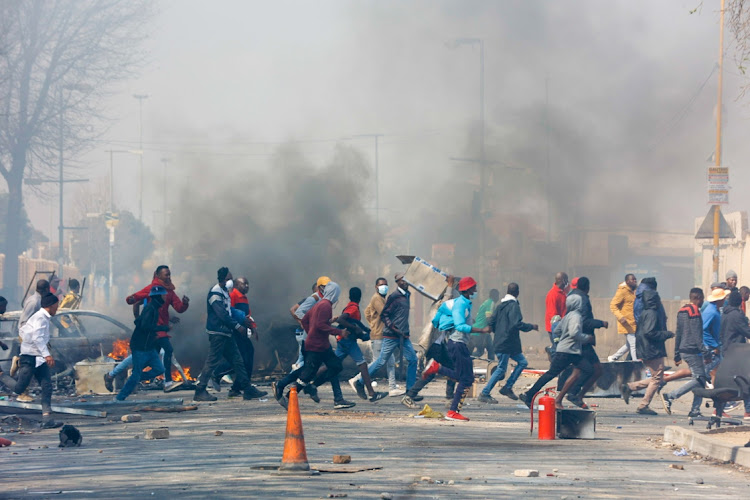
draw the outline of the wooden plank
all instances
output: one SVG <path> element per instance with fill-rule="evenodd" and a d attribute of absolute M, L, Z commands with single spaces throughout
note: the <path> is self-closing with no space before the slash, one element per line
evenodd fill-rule
<path fill-rule="evenodd" d="M 97 417 L 103 418 L 107 416 L 107 411 L 101 411 L 89 410 L 52 405 L 51 408 L 53 412 L 69 414 L 73 414 Z M 0 401 L 0 407 L 8 407 L 19 408 L 42 411 L 42 407 L 41 404 L 17 402 L 18 401 Z"/>

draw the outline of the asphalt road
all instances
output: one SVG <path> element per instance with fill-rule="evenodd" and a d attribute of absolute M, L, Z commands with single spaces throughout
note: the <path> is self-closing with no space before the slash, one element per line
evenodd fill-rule
<path fill-rule="evenodd" d="M 525 496 L 531 498 L 750 498 L 750 473 L 734 467 L 692 457 L 675 457 L 671 448 L 660 445 L 664 425 L 687 425 L 688 400 L 677 402 L 674 416 L 665 416 L 657 400 L 652 406 L 661 414 L 653 418 L 636 415 L 634 401 L 628 407 L 620 399 L 592 399 L 588 402 L 598 404 L 597 439 L 541 441 L 529 436 L 529 411 L 502 396 L 498 405 L 481 405 L 471 399 L 463 413 L 472 419 L 467 423 L 412 418 L 416 411 L 400 406 L 400 398 L 392 397 L 373 404 L 346 393 L 348 386 L 344 384 L 345 395 L 359 403 L 352 410 L 332 410 L 330 389 L 321 388 L 322 403 L 316 405 L 305 396 L 300 398 L 308 458 L 314 467 L 331 468 L 356 467 L 381 469 L 354 473 L 325 473 L 312 477 L 285 477 L 252 467 L 278 464 L 282 453 L 287 414 L 274 400 L 246 402 L 226 399 L 226 389 L 217 403 L 202 403 L 197 411 L 181 413 L 143 413 L 143 422 L 123 424 L 118 418 L 127 411 L 117 407 L 107 419 L 57 415 L 80 429 L 83 435 L 83 447 L 59 449 L 57 430 L 0 434 L 18 443 L 0 450 L 2 468 L 0 498 L 320 498 L 380 498 L 384 492 L 394 499 L 419 498 L 489 498 Z M 444 412 L 444 382 L 439 380 L 427 387 L 425 402 Z M 144 440 L 144 429 L 167 426 L 171 434 L 168 440 Z M 339 466 L 330 463 L 334 454 L 352 455 L 351 465 Z M 515 469 L 538 469 L 539 477 L 514 477 Z M 189 401 L 192 392 L 177 392 L 167 397 L 179 395 Z M 140 393 L 135 398 L 153 398 L 154 392 Z M 685 470 L 669 469 L 669 464 L 681 464 Z M 528 385 L 530 379 L 522 378 L 518 386 Z"/>

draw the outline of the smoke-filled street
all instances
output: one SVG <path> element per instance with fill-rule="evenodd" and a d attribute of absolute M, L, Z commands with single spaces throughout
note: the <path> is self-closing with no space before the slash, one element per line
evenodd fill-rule
<path fill-rule="evenodd" d="M 750 205 L 743 188 L 749 185 L 750 0 L 648 2 L 577 0 L 567 2 L 466 0 L 409 1 L 183 0 L 0 0 L 0 452 L 3 464 L 0 498 L 191 497 L 407 498 L 743 497 L 750 484 Z"/>

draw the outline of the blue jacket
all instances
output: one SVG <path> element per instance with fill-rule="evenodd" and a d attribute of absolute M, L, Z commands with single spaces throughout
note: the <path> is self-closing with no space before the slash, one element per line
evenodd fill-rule
<path fill-rule="evenodd" d="M 472 327 L 470 322 L 472 302 L 462 295 L 458 297 L 444 302 L 438 309 L 432 323 L 440 331 L 453 331 L 449 338 L 456 342 L 468 343 L 469 337 Z"/>
<path fill-rule="evenodd" d="M 720 347 L 720 337 L 721 315 L 716 305 L 710 302 L 706 302 L 707 305 L 702 314 L 703 324 L 703 344 L 710 349 L 714 349 Z"/>

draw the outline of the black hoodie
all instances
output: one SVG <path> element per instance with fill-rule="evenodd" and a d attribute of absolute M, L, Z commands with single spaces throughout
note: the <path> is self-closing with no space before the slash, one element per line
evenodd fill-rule
<path fill-rule="evenodd" d="M 131 351 L 147 351 L 156 349 L 157 332 L 162 328 L 157 325 L 159 314 L 159 309 L 164 303 L 163 296 L 150 296 L 148 302 L 135 322 L 136 327 L 131 337 L 130 344 Z"/>
<path fill-rule="evenodd" d="M 720 328 L 720 332 L 721 350 L 723 354 L 730 345 L 737 343 L 746 343 L 746 338 L 750 338 L 750 327 L 748 324 L 748 320 L 739 307 L 728 305 L 723 306 Z"/>
<path fill-rule="evenodd" d="M 533 330 L 533 325 L 523 322 L 523 318 L 518 300 L 509 295 L 505 297 L 496 308 L 488 322 L 488 324 L 494 332 L 494 352 L 512 355 L 523 352 L 519 333 L 521 331 L 527 332 Z"/>
<path fill-rule="evenodd" d="M 638 357 L 642 360 L 647 361 L 667 357 L 665 341 L 670 338 L 675 337 L 673 333 L 666 330 L 666 326 L 663 321 L 660 314 L 661 306 L 660 297 L 656 291 L 648 289 L 643 292 L 643 299 L 644 309 L 637 325 L 636 334 L 636 352 Z"/>

